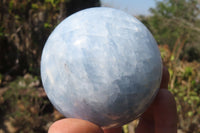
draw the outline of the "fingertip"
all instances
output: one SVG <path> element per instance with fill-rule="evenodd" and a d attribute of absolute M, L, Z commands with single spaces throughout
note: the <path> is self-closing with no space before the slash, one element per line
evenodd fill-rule
<path fill-rule="evenodd" d="M 70 118 L 66 118 L 66 119 L 59 120 L 53 123 L 50 127 L 48 133 L 103 133 L 103 130 L 98 126 L 88 121 L 83 120 L 79 119 Z"/>
<path fill-rule="evenodd" d="M 159 91 L 154 102 L 155 106 L 159 106 L 160 107 L 164 105 L 164 106 L 169 107 L 167 106 L 171 106 L 175 107 L 176 105 L 176 103 L 174 97 L 170 91 L 165 89 L 160 88 L 162 89 L 160 90 Z"/>
<path fill-rule="evenodd" d="M 163 66 L 162 80 L 161 81 L 160 88 L 168 89 L 168 84 L 170 76 L 169 72 L 167 68 L 168 67 Z"/>

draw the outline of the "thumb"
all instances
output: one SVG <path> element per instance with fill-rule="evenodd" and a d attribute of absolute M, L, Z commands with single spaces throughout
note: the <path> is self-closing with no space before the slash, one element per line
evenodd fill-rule
<path fill-rule="evenodd" d="M 49 129 L 48 133 L 103 133 L 103 130 L 98 126 L 88 121 L 83 120 L 79 119 L 70 118 L 66 118 L 66 119 L 59 120 L 52 124 Z"/>

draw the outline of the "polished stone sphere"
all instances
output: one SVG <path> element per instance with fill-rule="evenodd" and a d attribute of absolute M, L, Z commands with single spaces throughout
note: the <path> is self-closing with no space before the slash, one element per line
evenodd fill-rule
<path fill-rule="evenodd" d="M 139 117 L 149 106 L 157 94 L 161 79 L 162 71 L 162 62 L 157 44 L 152 35 L 144 25 L 138 20 L 132 16 L 122 11 L 115 9 L 103 7 L 97 7 L 83 10 L 71 15 L 60 23 L 51 34 L 48 39 L 43 50 L 41 62 L 41 73 L 43 85 L 48 97 L 57 110 L 65 116 L 72 118 L 78 118 L 87 120 L 105 128 L 121 126 Z"/>

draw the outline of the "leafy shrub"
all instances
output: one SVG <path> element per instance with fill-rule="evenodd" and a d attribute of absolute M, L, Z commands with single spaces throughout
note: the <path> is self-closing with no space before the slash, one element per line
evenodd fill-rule
<path fill-rule="evenodd" d="M 53 121 L 54 117 L 52 115 L 53 111 L 53 107 L 52 106 L 49 102 L 42 88 L 39 87 L 40 83 L 37 77 L 32 77 L 31 75 L 27 74 L 23 77 L 17 77 L 17 79 L 11 82 L 7 87 L 7 91 L 4 92 L 1 100 L 3 101 L 1 104 L 0 109 L 4 114 L 4 119 L 10 120 L 13 127 L 14 129 L 15 127 L 15 132 L 46 132 L 46 127 L 48 123 L 48 122 Z M 47 110 L 46 112 L 44 111 Z"/>

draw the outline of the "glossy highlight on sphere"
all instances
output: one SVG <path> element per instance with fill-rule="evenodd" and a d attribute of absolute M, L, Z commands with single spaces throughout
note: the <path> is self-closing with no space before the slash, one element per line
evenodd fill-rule
<path fill-rule="evenodd" d="M 116 9 L 101 7 L 83 10 L 72 15 L 61 22 L 50 35 L 43 50 L 41 62 L 41 73 L 43 85 L 48 97 L 57 110 L 65 116 L 68 117 L 84 119 L 106 128 L 121 126 L 139 117 L 147 108 L 155 97 L 157 93 L 160 84 L 162 72 L 162 63 L 157 44 L 153 37 L 146 27 L 138 20 L 132 16 L 122 11 Z"/>

